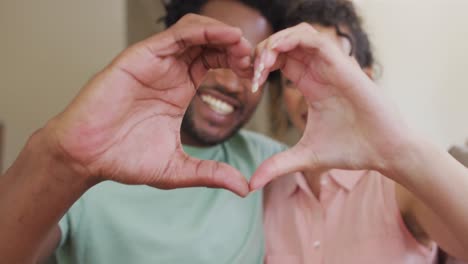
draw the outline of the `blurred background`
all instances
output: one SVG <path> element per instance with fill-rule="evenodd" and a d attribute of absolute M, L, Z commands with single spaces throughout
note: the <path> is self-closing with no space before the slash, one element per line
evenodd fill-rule
<path fill-rule="evenodd" d="M 12 1 L 0 1 L 0 91 L 0 122 L 3 126 L 3 161 L 0 153 L 0 171 L 10 165 L 32 132 L 44 125 L 46 121 L 63 109 L 90 77 L 102 68 L 127 45 L 161 30 L 163 25 L 157 23 L 158 18 L 165 14 L 159 0 L 83 0 L 79 1 L 49 0 L 36 1 L 16 0 Z M 402 113 L 413 127 L 444 148 L 464 142 L 468 136 L 468 19 L 466 15 L 468 0 L 361 0 L 356 1 L 362 14 L 380 65 L 380 84 L 399 106 Z M 264 104 L 256 113 L 255 121 L 249 124 L 249 128 L 269 134 Z"/>

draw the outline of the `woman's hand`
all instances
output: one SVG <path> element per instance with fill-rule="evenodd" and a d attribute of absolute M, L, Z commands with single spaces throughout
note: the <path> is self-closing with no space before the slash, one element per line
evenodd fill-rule
<path fill-rule="evenodd" d="M 329 37 L 317 31 L 309 24 L 303 23 L 297 26 L 279 32 L 257 46 L 256 69 L 254 79 L 254 89 L 264 82 L 268 73 L 279 68 L 284 76 L 294 83 L 303 94 L 308 104 L 307 124 L 301 140 L 292 148 L 269 159 L 258 168 L 250 183 L 251 189 L 258 189 L 274 178 L 279 176 L 298 171 L 320 171 L 333 168 L 348 169 L 371 169 L 383 171 L 391 169 L 391 163 L 404 148 L 409 134 L 393 105 L 383 96 L 378 88 L 359 66 L 357 62 L 336 45 Z"/>

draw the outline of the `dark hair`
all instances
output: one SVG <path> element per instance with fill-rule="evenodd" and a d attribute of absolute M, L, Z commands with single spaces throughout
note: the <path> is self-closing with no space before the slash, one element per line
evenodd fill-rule
<path fill-rule="evenodd" d="M 345 38 L 349 40 L 351 45 L 351 53 L 356 59 L 362 68 L 372 68 L 375 62 L 368 36 L 363 28 L 361 19 L 358 15 L 352 2 L 345 0 L 299 0 L 293 8 L 291 8 L 286 17 L 284 28 L 294 26 L 300 23 L 305 22 L 312 24 L 317 24 L 322 26 L 335 28 L 337 35 Z M 283 107 L 281 85 L 277 85 L 270 88 L 269 109 L 270 107 L 271 128 L 273 132 L 273 136 L 281 140 L 291 125 L 290 121 Z"/>
<path fill-rule="evenodd" d="M 298 2 L 297 6 L 288 13 L 285 23 L 285 28 L 297 25 L 302 22 L 306 22 L 312 24 L 318 24 L 327 27 L 331 27 L 335 28 L 337 35 L 347 38 L 350 41 L 352 49 L 352 53 L 356 58 L 362 68 L 372 67 L 374 63 L 374 57 L 371 48 L 370 42 L 367 34 L 363 28 L 361 19 L 358 15 L 354 6 L 353 3 L 347 0 L 304 0 Z M 346 31 L 350 34 L 349 36 Z"/>
<path fill-rule="evenodd" d="M 283 28 L 287 7 L 287 1 L 281 0 L 238 0 L 246 5 L 259 11 L 268 21 L 272 27 L 273 31 L 275 32 Z M 165 1 L 164 4 L 166 11 L 166 15 L 163 19 L 167 28 L 177 22 L 180 18 L 189 13 L 200 13 L 202 7 L 210 0 L 171 0 L 169 1 Z"/>

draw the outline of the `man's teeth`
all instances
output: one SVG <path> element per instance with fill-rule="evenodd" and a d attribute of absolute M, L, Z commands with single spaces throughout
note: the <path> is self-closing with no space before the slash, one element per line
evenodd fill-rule
<path fill-rule="evenodd" d="M 209 95 L 201 95 L 201 97 L 202 101 L 206 103 L 212 110 L 219 114 L 223 115 L 227 115 L 233 112 L 234 111 L 234 107 L 229 104 L 225 102 L 215 98 Z"/>

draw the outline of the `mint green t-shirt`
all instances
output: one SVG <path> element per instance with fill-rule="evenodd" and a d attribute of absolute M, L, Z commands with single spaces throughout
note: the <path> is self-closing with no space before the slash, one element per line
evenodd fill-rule
<path fill-rule="evenodd" d="M 104 182 L 94 187 L 75 203 L 59 223 L 62 234 L 61 243 L 55 254 L 58 263 L 114 264 L 179 263 L 203 264 L 212 263 L 220 264 L 225 263 L 263 263 L 264 245 L 261 212 L 262 203 L 261 192 L 257 192 L 245 198 L 238 197 L 226 190 L 205 188 L 191 188 L 172 190 L 160 190 L 146 186 L 130 186 L 112 182 Z M 263 160 L 284 149 L 282 145 L 266 137 L 250 132 L 242 131 L 222 144 L 208 148 L 183 147 L 185 151 L 194 157 L 225 162 L 238 169 L 249 178 Z"/>

